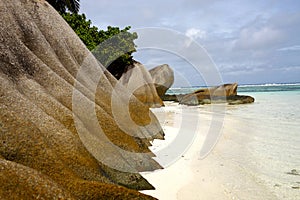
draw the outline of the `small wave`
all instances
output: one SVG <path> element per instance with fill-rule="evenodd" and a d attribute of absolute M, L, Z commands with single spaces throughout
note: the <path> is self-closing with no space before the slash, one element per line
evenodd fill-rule
<path fill-rule="evenodd" d="M 266 83 L 264 84 L 252 84 L 240 85 L 238 88 L 238 93 L 241 92 L 241 93 L 246 92 L 271 92 L 290 91 L 299 91 L 300 89 L 300 83 Z M 178 87 L 174 88 L 170 88 L 167 92 L 167 94 L 175 95 L 182 94 L 187 94 L 193 92 L 198 89 L 203 88 L 205 88 L 202 86 L 194 86 L 190 87 L 181 87 L 183 88 Z"/>
<path fill-rule="evenodd" d="M 267 83 L 263 84 L 253 84 L 239 85 L 239 87 L 263 87 L 268 86 L 266 87 L 271 86 L 300 86 L 300 83 Z"/>

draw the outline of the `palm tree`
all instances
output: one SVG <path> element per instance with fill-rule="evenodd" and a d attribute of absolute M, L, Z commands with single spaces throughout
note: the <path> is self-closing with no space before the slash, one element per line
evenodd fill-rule
<path fill-rule="evenodd" d="M 50 4 L 59 12 L 62 13 L 60 14 L 66 13 L 67 10 L 73 13 L 78 13 L 80 6 L 79 1 L 81 0 L 45 0 Z"/>

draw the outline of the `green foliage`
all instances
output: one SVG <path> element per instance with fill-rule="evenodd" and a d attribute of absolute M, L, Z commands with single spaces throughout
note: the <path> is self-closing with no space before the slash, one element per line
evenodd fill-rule
<path fill-rule="evenodd" d="M 73 13 L 77 13 L 79 12 L 80 4 L 79 5 L 80 0 L 45 0 L 54 7 L 57 11 L 61 13 L 61 14 L 66 13 L 67 10 Z"/>
<path fill-rule="evenodd" d="M 79 5 L 80 0 L 47 0 L 63 17 L 87 47 L 88 49 L 92 51 L 96 58 L 118 79 L 120 78 L 123 73 L 129 65 L 133 64 L 132 53 L 136 51 L 134 41 L 137 37 L 137 33 L 130 33 L 129 30 L 131 27 L 129 26 L 122 29 L 115 27 L 108 26 L 106 31 L 102 30 L 98 30 L 98 28 L 92 25 L 91 21 L 86 19 L 86 17 L 83 13 L 82 15 L 78 14 L 80 3 Z M 68 11 L 72 13 L 66 12 Z"/>
<path fill-rule="evenodd" d="M 131 27 L 129 26 L 122 29 L 115 27 L 108 26 L 106 30 L 100 30 L 96 27 L 91 25 L 92 24 L 90 20 L 87 20 L 85 15 L 66 13 L 62 15 L 63 17 L 81 39 L 87 47 L 88 49 L 92 51 L 95 56 L 116 78 L 120 78 L 126 67 L 127 66 L 133 63 L 132 53 L 136 51 L 134 41 L 137 37 L 137 33 L 130 33 L 129 31 Z"/>
<path fill-rule="evenodd" d="M 130 26 L 126 27 L 122 30 L 117 27 L 108 26 L 107 31 L 102 31 L 104 30 L 99 31 L 100 37 L 100 44 L 92 51 L 95 56 L 116 78 L 120 78 L 124 70 L 123 68 L 133 63 L 132 53 L 136 51 L 135 47 L 134 40 L 137 39 L 137 34 L 128 32 Z M 119 72 L 121 74 L 116 74 Z"/>
<path fill-rule="evenodd" d="M 82 15 L 78 14 L 64 13 L 66 14 L 62 14 L 62 15 L 65 20 L 71 27 L 79 37 L 82 40 L 89 50 L 92 50 L 96 48 L 96 47 L 101 41 L 99 33 L 98 28 L 94 26 L 91 26 L 92 22 L 89 20 L 87 20 L 85 15 L 83 13 Z"/>

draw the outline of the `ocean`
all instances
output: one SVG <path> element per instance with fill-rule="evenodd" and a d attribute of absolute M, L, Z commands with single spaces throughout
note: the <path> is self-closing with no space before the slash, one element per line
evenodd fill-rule
<path fill-rule="evenodd" d="M 300 83 L 272 83 L 270 84 L 263 84 L 243 85 L 239 85 L 238 88 L 238 93 L 243 93 L 248 92 L 253 93 L 264 92 L 262 93 L 269 92 L 279 92 L 290 91 L 295 92 L 300 90 Z M 193 87 L 174 88 L 170 88 L 167 92 L 167 94 L 185 94 L 190 93 L 198 89 L 202 88 L 206 88 L 208 86 L 191 86 Z"/>
<path fill-rule="evenodd" d="M 293 84 L 273 84 L 251 85 L 242 85 L 238 87 L 238 94 L 245 95 L 249 95 L 255 98 L 255 102 L 251 104 L 239 105 L 227 105 L 225 111 L 224 137 L 227 139 L 221 145 L 226 146 L 225 151 L 214 155 L 218 157 L 218 162 L 225 166 L 219 179 L 224 182 L 224 187 L 237 199 L 277 199 L 300 200 L 300 93 L 300 82 Z M 182 94 L 192 92 L 200 87 L 191 87 L 189 88 L 172 88 L 166 93 L 171 94 Z M 211 105 L 203 105 L 194 107 L 202 112 L 210 112 Z M 215 148 L 218 149 L 218 143 Z"/>
<path fill-rule="evenodd" d="M 240 123 L 239 139 L 243 145 L 244 151 L 244 158 L 239 158 L 239 160 L 244 166 L 245 171 L 249 173 L 263 187 L 279 199 L 289 199 L 293 200 L 300 199 L 300 84 L 266 84 L 264 85 L 248 85 L 239 87 L 238 92 L 240 94 L 253 96 L 255 99 L 255 103 L 247 105 L 231 107 L 227 108 L 226 113 L 236 119 Z"/>
<path fill-rule="evenodd" d="M 241 125 L 249 128 L 239 132 L 246 142 L 244 143 L 245 153 L 245 159 L 241 162 L 245 164 L 246 170 L 263 186 L 272 193 L 279 199 L 289 199 L 293 200 L 300 199 L 300 104 L 300 84 L 267 84 L 263 85 L 249 85 L 239 87 L 238 93 L 253 96 L 255 99 L 255 103 L 233 109 L 227 109 L 226 113 L 238 119 Z"/>

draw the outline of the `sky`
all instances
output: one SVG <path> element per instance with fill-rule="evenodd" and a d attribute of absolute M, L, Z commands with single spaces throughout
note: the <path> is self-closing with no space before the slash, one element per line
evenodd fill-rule
<path fill-rule="evenodd" d="M 237 82 L 241 84 L 278 83 L 289 83 L 300 82 L 300 0 L 294 0 L 184 0 L 132 0 L 128 1 L 114 0 L 81 0 L 81 7 L 80 12 L 86 14 L 87 18 L 91 20 L 95 26 L 105 30 L 107 26 L 117 26 L 121 28 L 132 26 L 131 30 L 137 32 L 139 36 L 136 42 L 138 52 L 134 54 L 134 58 L 144 64 L 148 69 L 161 64 L 169 64 L 175 72 L 176 85 L 202 85 L 210 82 L 210 76 L 214 76 L 226 83 Z M 206 68 L 216 68 L 213 72 L 209 73 Z"/>

